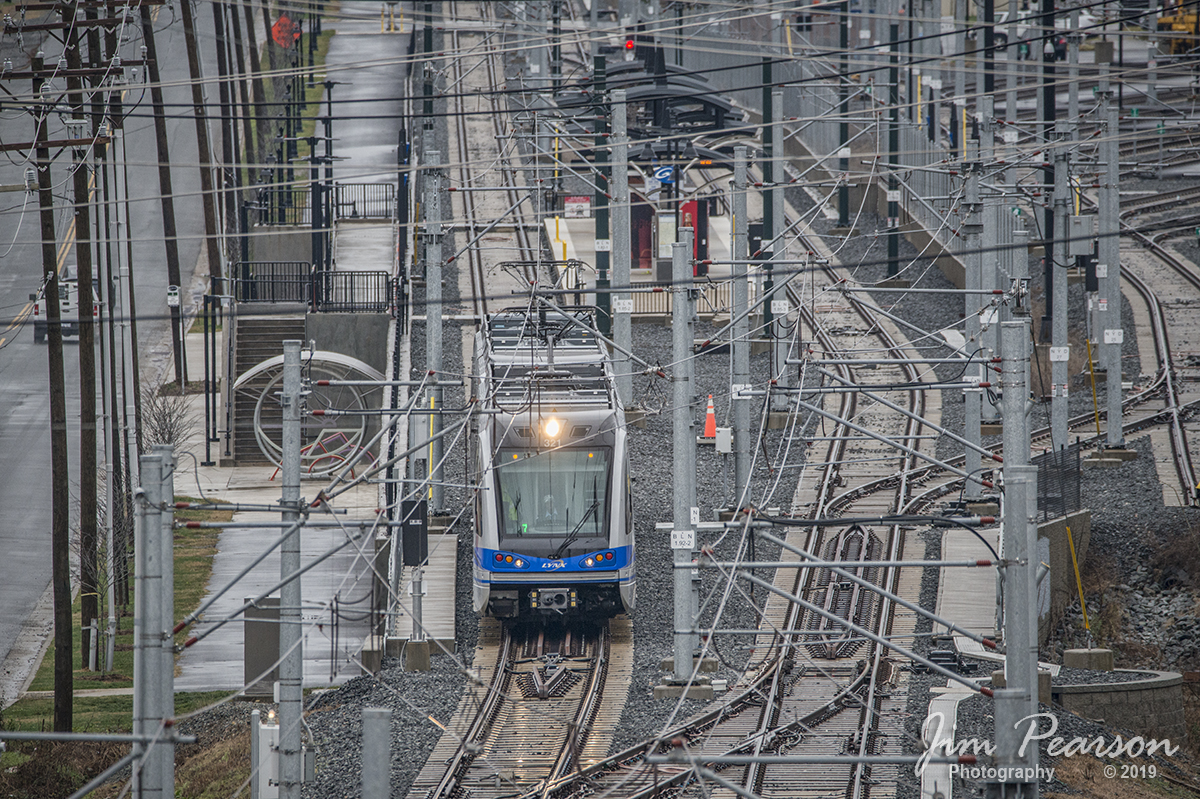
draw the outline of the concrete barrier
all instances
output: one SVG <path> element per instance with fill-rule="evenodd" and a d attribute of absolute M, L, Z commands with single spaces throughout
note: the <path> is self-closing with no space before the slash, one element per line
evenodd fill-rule
<path fill-rule="evenodd" d="M 1182 687 L 1183 679 L 1180 673 L 1153 671 L 1148 679 L 1116 683 L 1071 685 L 1055 685 L 1050 689 L 1054 702 L 1077 715 L 1130 729 L 1144 736 L 1159 739 L 1169 739 L 1172 745 L 1186 745 L 1187 738 Z"/>

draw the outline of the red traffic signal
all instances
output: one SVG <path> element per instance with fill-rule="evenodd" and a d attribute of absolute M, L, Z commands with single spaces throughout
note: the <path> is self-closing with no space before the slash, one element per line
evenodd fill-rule
<path fill-rule="evenodd" d="M 631 38 L 626 39 L 624 46 L 626 50 L 634 50 L 636 45 L 635 46 L 635 41 Z"/>

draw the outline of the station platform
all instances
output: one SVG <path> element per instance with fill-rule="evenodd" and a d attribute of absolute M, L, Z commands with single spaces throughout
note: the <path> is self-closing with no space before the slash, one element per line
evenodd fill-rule
<path fill-rule="evenodd" d="M 453 651 L 456 645 L 455 594 L 457 562 L 457 536 L 452 533 L 433 533 L 428 538 L 428 562 L 423 571 L 424 592 L 422 606 L 422 616 L 419 627 L 424 629 L 424 637 L 441 649 Z M 401 579 L 402 590 L 400 614 L 396 620 L 395 637 L 404 641 L 411 640 L 414 624 L 412 613 L 412 589 L 414 568 L 404 567 Z"/>
<path fill-rule="evenodd" d="M 732 305 L 731 260 L 732 220 L 730 216 L 711 216 L 709 220 L 709 260 L 713 261 L 706 276 L 698 279 L 701 295 L 696 304 L 697 313 L 703 318 L 715 320 L 728 317 Z M 562 260 L 579 260 L 591 267 L 579 276 L 587 289 L 595 287 L 595 219 L 554 217 L 544 220 L 545 236 L 556 257 Z M 656 264 L 651 268 L 631 268 L 633 317 L 642 321 L 665 320 L 670 316 L 672 297 L 669 291 L 656 292 L 636 291 L 638 287 L 669 282 L 669 252 L 664 249 L 648 260 Z M 758 279 L 750 281 L 750 303 L 758 296 Z M 666 272 L 660 275 L 658 263 L 663 263 Z"/>
<path fill-rule="evenodd" d="M 333 251 L 334 269 L 338 271 L 360 271 L 367 270 L 391 273 L 394 268 L 397 225 L 391 221 L 375 220 L 337 219 L 334 225 Z"/>
<path fill-rule="evenodd" d="M 988 568 L 942 568 L 939 575 L 938 596 L 935 612 L 938 616 L 949 620 L 978 635 L 994 638 L 996 631 L 996 570 Z M 954 561 L 993 560 L 992 554 L 982 541 L 965 531 L 950 530 L 943 537 L 941 559 Z M 998 551 L 1000 547 L 1000 527 L 978 530 L 979 534 Z M 935 623 L 934 634 L 949 632 Z"/>

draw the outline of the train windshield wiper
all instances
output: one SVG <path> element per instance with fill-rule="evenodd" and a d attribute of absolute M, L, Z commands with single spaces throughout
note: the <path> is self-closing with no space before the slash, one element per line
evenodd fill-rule
<path fill-rule="evenodd" d="M 579 536 L 579 532 L 590 516 L 596 511 L 600 504 L 600 500 L 596 499 L 585 512 L 577 525 L 571 531 L 564 540 L 562 544 L 558 547 L 550 557 L 550 559 L 555 560 L 559 559 L 571 544 L 578 540 Z"/>

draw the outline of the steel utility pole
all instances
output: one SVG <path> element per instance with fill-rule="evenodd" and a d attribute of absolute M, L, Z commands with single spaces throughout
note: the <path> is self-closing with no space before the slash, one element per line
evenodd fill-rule
<path fill-rule="evenodd" d="M 1067 154 L 1064 144 L 1068 135 L 1064 129 L 1056 129 L 1055 133 L 1053 211 L 1055 236 L 1047 242 L 1046 257 L 1053 289 L 1053 304 L 1051 308 L 1052 332 L 1050 352 L 1052 388 L 1051 415 L 1052 448 L 1057 453 L 1067 446 L 1069 360 L 1067 276 L 1067 223 L 1068 201 L 1070 191 Z"/>
<path fill-rule="evenodd" d="M 42 298 L 46 304 L 50 405 L 52 489 L 52 580 L 54 599 L 55 650 L 54 671 L 54 732 L 67 732 L 72 730 L 73 692 L 72 656 L 73 652 L 70 564 L 70 509 L 64 366 L 53 193 L 50 171 L 51 162 L 46 125 L 51 106 L 39 104 L 35 112 L 36 165 L 40 215 L 43 280 Z M 32 60 L 32 97 L 42 98 L 44 63 L 40 51 Z"/>
<path fill-rule="evenodd" d="M 774 121 L 772 115 L 774 106 L 771 95 L 773 85 L 772 68 L 772 56 L 762 57 L 762 131 L 761 135 L 763 156 L 761 166 L 763 185 L 762 207 L 763 219 L 761 248 L 765 248 L 773 238 L 776 221 L 773 216 L 774 208 L 769 192 L 774 180 Z M 764 296 L 769 295 L 773 285 L 773 266 L 768 253 L 761 249 L 759 253 L 751 255 L 761 262 L 764 270 L 763 285 Z M 773 329 L 773 318 L 769 302 L 763 305 L 763 331 L 768 337 Z"/>
<path fill-rule="evenodd" d="M 888 75 L 889 117 L 888 130 L 889 152 L 888 158 L 887 221 L 887 276 L 889 280 L 897 278 L 899 273 L 899 208 L 900 192 L 898 175 L 899 167 L 899 100 L 898 89 L 899 73 L 898 24 L 892 23 L 889 27 L 890 50 Z"/>
<path fill-rule="evenodd" d="M 283 341 L 284 363 L 282 402 L 283 418 L 281 459 L 282 481 L 282 520 L 285 526 L 285 536 L 280 548 L 280 580 L 285 581 L 280 590 L 279 613 L 279 767 L 281 799 L 300 799 L 301 779 L 301 746 L 303 654 L 301 608 L 302 596 L 299 571 L 301 566 L 300 485 L 301 431 L 300 410 L 302 402 L 301 357 L 302 341 Z"/>
<path fill-rule="evenodd" d="M 606 62 L 604 56 L 595 56 L 593 64 L 593 73 L 595 133 L 594 140 L 596 190 L 594 194 L 595 240 L 597 279 L 596 305 L 598 310 L 598 326 L 602 334 L 611 335 L 609 280 L 609 259 L 612 241 L 609 227 L 608 178 L 608 156 L 607 126 L 608 110 L 605 106 L 606 76 Z"/>
<path fill-rule="evenodd" d="M 849 1 L 845 0 L 837 9 L 839 21 L 839 38 L 838 85 L 839 143 L 838 162 L 839 166 L 838 193 L 838 228 L 848 228 L 850 224 L 848 187 L 850 155 L 849 148 L 849 78 L 841 74 L 849 70 Z M 781 218 L 775 221 L 782 230 L 783 226 Z M 781 114 L 775 117 L 781 120 Z"/>
<path fill-rule="evenodd" d="M 164 110 L 164 102 L 155 44 L 153 23 L 149 7 L 143 4 L 140 8 L 142 29 L 147 56 L 151 98 L 154 120 L 164 241 L 168 281 L 169 285 L 180 286 L 181 276 L 171 174 L 170 157 Z M 181 309 L 177 306 L 170 306 L 175 383 L 182 388 L 187 381 L 187 370 L 183 351 Z"/>
<path fill-rule="evenodd" d="M 1121 352 L 1123 343 L 1122 310 L 1120 287 L 1121 265 L 1120 261 L 1119 218 L 1120 205 L 1119 190 L 1119 110 L 1113 102 L 1106 65 L 1098 92 L 1105 121 L 1102 143 L 1102 160 L 1105 170 L 1099 193 L 1099 256 L 1096 270 L 1101 286 L 1099 301 L 1103 328 L 1103 351 L 1106 374 L 1106 414 L 1107 422 L 1106 445 L 1110 449 L 1124 447 L 1122 420 L 1122 363 Z"/>
<path fill-rule="evenodd" d="M 788 343 L 785 339 L 785 327 L 788 310 L 788 299 L 781 291 L 782 299 L 776 299 L 774 294 L 769 302 L 772 307 L 773 329 L 768 330 L 773 356 L 772 376 L 776 379 L 782 381 L 786 371 L 787 349 Z M 785 214 L 784 209 L 784 191 L 782 185 L 783 169 L 782 164 L 775 170 L 779 180 L 770 188 L 770 201 L 773 209 L 772 214 L 776 226 L 775 240 L 772 245 L 772 260 L 783 261 L 787 259 Z M 772 91 L 773 119 L 783 120 L 783 91 Z M 785 411 L 787 406 L 787 396 L 781 393 L 773 393 L 770 399 L 771 411 Z M 779 149 L 781 154 L 785 147 L 781 144 Z M 842 173 L 844 178 L 849 173 Z"/>
<path fill-rule="evenodd" d="M 1004 430 L 1005 449 L 1001 555 L 1006 564 L 1003 575 L 1004 641 L 1007 653 L 1005 668 L 1007 688 L 996 693 L 995 717 L 997 736 L 997 763 L 1029 769 L 1028 774 L 1035 774 L 1039 755 L 1037 746 L 1026 746 L 1022 757 L 1020 746 L 1027 722 L 1020 721 L 1038 712 L 1037 610 L 1037 468 L 1029 466 L 1028 391 L 1026 380 L 1029 357 L 1029 332 L 1027 318 L 1002 323 Z M 1038 788 L 1036 779 L 1028 782 L 989 786 L 988 797 L 1036 799 Z"/>
<path fill-rule="evenodd" d="M 162 510 L 159 516 L 160 527 L 156 542 L 148 542 L 148 546 L 156 548 L 159 554 L 160 574 L 158 605 L 159 625 L 156 631 L 160 642 L 158 653 L 157 672 L 158 708 L 156 712 L 157 719 L 173 719 L 175 715 L 174 706 L 174 648 L 173 644 L 174 610 L 174 560 L 173 531 L 174 475 L 176 464 L 173 446 L 164 444 L 155 444 L 151 450 L 159 456 L 161 468 L 160 502 Z M 157 760 L 165 797 L 174 797 L 174 744 L 166 741 L 155 744 L 158 754 Z M 154 735 L 157 729 L 148 731 Z"/>
<path fill-rule="evenodd" d="M 631 283 L 631 210 L 628 177 L 628 144 L 626 90 L 613 90 L 611 103 L 613 156 L 612 206 L 611 227 L 613 281 L 619 290 L 612 296 L 612 331 L 617 350 L 614 354 L 618 396 L 624 406 L 629 407 L 633 398 L 632 361 L 627 353 L 632 350 L 631 318 L 633 309 L 632 295 L 627 290 Z"/>
<path fill-rule="evenodd" d="M 431 515 L 444 510 L 444 491 L 442 475 L 443 443 L 439 433 L 442 428 L 443 389 L 439 383 L 443 370 L 443 332 L 441 320 L 443 309 L 442 201 L 443 193 L 442 184 L 441 153 L 435 149 L 427 152 L 428 171 L 424 182 L 426 217 L 426 356 L 429 375 L 429 396 L 433 412 L 429 418 L 429 433 L 431 438 L 428 451 L 427 473 L 430 480 L 429 496 Z"/>
<path fill-rule="evenodd" d="M 964 278 L 965 356 L 977 360 L 983 355 L 980 318 L 980 287 L 984 256 L 980 249 L 982 226 L 980 215 L 980 183 L 979 142 L 977 138 L 964 139 L 965 202 L 964 211 L 966 218 L 963 228 L 966 251 L 964 262 Z M 965 407 L 964 436 L 971 445 L 965 449 L 965 469 L 968 474 L 965 484 L 965 496 L 969 499 L 978 499 L 983 494 L 980 476 L 982 461 L 978 447 L 981 443 L 982 390 L 978 388 L 964 390 Z M 981 367 L 973 364 L 967 368 L 966 379 L 972 382 L 983 379 Z"/>
<path fill-rule="evenodd" d="M 739 510 L 748 498 L 751 455 L 750 396 L 738 397 L 739 391 L 750 390 L 750 349 L 748 251 L 748 200 L 747 149 L 743 144 L 734 148 L 733 203 L 734 212 L 733 229 L 733 312 L 734 318 L 731 344 L 733 423 L 734 428 L 735 480 L 734 510 Z"/>
<path fill-rule="evenodd" d="M 994 290 L 999 288 L 999 264 L 1011 251 L 1005 252 L 998 249 L 1000 221 L 999 216 L 999 204 L 994 192 L 989 192 L 982 204 L 980 247 L 982 251 L 980 255 L 981 267 L 979 289 Z M 993 95 L 987 94 L 980 99 L 981 115 L 979 148 L 981 168 L 995 162 L 995 133 L 996 125 Z M 982 305 L 979 322 L 981 327 L 980 343 L 985 357 L 989 359 L 999 353 L 999 312 L 990 299 Z M 995 424 L 1000 410 L 989 398 L 989 394 L 981 394 L 981 418 L 984 423 Z M 985 367 L 979 366 L 981 380 L 987 380 Z"/>
<path fill-rule="evenodd" d="M 163 469 L 162 456 L 158 453 L 140 457 L 140 471 L 143 481 L 138 504 L 138 523 L 135 527 L 134 671 L 135 689 L 133 700 L 134 734 L 145 738 L 153 735 L 163 720 L 163 684 L 161 680 L 161 651 L 165 642 L 162 633 L 166 625 L 162 617 L 162 546 Z M 141 757 L 142 767 L 133 769 L 133 792 L 141 799 L 165 799 L 163 747 L 156 743 L 148 752 L 145 743 L 135 743 L 133 752 Z"/>
<path fill-rule="evenodd" d="M 696 505 L 696 444 L 692 400 L 693 388 L 691 379 L 692 347 L 694 339 L 692 249 L 692 228 L 679 228 L 679 240 L 672 245 L 672 264 L 673 398 L 674 442 L 672 551 L 674 565 L 674 681 L 685 685 L 691 678 L 696 637 L 693 633 L 695 610 L 692 599 L 691 570 L 678 566 L 692 564 L 696 541 L 693 513 Z"/>

